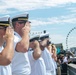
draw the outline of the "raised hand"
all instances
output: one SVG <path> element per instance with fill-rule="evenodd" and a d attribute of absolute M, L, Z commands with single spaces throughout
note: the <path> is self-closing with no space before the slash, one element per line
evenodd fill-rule
<path fill-rule="evenodd" d="M 9 27 L 6 28 L 6 32 L 4 36 L 3 36 L 6 41 L 8 40 L 6 39 L 12 39 L 13 41 L 14 37 L 14 32 L 13 28 L 9 26 Z"/>
<path fill-rule="evenodd" d="M 39 42 L 36 40 L 32 42 L 31 43 L 31 48 L 33 49 L 40 48 Z"/>
<path fill-rule="evenodd" d="M 22 29 L 23 34 L 31 32 L 30 31 L 30 23 L 28 22 L 27 21 L 25 25 Z"/>

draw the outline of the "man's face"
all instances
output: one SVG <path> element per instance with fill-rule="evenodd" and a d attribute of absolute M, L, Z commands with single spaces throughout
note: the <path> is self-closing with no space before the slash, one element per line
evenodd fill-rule
<path fill-rule="evenodd" d="M 18 33 L 21 37 L 24 33 L 24 31 L 28 30 L 29 33 L 30 29 L 30 23 L 26 21 L 16 21 L 15 24 L 15 31 L 18 32 Z"/>
<path fill-rule="evenodd" d="M 22 33 L 22 29 L 25 25 L 25 21 L 16 21 L 16 29 L 18 29 L 20 33 L 21 35 Z"/>
<path fill-rule="evenodd" d="M 40 45 L 46 47 L 47 45 L 47 39 L 42 39 L 44 40 L 40 41 Z"/>
<path fill-rule="evenodd" d="M 29 21 L 16 21 L 17 28 L 21 28 L 19 30 L 23 28 L 26 24 L 26 22 L 28 22 L 30 25 L 30 22 Z"/>

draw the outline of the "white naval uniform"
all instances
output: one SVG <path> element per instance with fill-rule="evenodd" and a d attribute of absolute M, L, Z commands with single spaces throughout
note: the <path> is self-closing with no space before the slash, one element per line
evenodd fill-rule
<path fill-rule="evenodd" d="M 1 66 L 0 64 L 0 75 L 12 75 L 11 68 L 10 64 L 6 66 Z M 1 48 L 0 46 L 0 53 L 1 53 L 3 49 L 3 45 Z"/>
<path fill-rule="evenodd" d="M 46 68 L 46 75 L 53 75 L 52 72 L 54 68 L 54 66 L 51 55 L 47 49 L 46 47 L 42 52 L 42 57 L 44 60 Z"/>
<path fill-rule="evenodd" d="M 35 60 L 33 57 L 33 51 L 28 51 L 28 54 L 31 66 L 31 74 L 29 75 L 46 75 L 46 67 L 45 66 L 44 61 L 41 56 L 39 59 Z"/>
<path fill-rule="evenodd" d="M 52 72 L 53 75 L 56 75 L 56 71 L 57 67 L 56 61 L 52 58 L 53 63 L 54 67 L 53 69 L 54 69 Z"/>
<path fill-rule="evenodd" d="M 14 57 L 12 61 L 12 75 L 29 75 L 31 71 L 30 63 L 28 57 L 28 53 L 26 52 L 27 53 L 16 52 L 16 51 L 15 49 Z M 19 34 L 15 32 L 14 35 L 15 33 L 14 44 L 14 48 L 15 48 L 17 43 L 21 40 L 21 38 Z"/>

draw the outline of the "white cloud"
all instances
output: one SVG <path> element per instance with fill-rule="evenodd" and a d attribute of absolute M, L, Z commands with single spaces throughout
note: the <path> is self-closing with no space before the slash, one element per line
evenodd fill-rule
<path fill-rule="evenodd" d="M 57 34 L 52 34 L 51 36 L 50 34 L 51 40 L 52 42 L 56 44 L 61 43 L 63 44 L 64 49 L 66 49 L 66 43 L 65 39 L 66 41 L 66 36 L 61 35 Z"/>
<path fill-rule="evenodd" d="M 58 17 L 46 18 L 44 18 L 40 19 L 42 18 L 39 19 L 31 20 L 32 23 L 31 24 L 32 26 L 45 25 L 60 24 L 66 23 L 75 24 L 76 24 L 76 16 L 75 18 L 76 14 L 71 14 L 69 15 L 65 16 L 67 15 Z"/>
<path fill-rule="evenodd" d="M 42 8 L 49 7 L 56 6 L 68 3 L 76 3 L 76 0 L 0 0 L 0 13 L 6 13 L 4 12 L 9 13 L 12 13 L 11 10 L 8 9 L 14 9 L 20 11 L 24 11 L 36 9 L 41 9 Z M 4 10 L 5 10 L 6 11 L 4 11 Z"/>
<path fill-rule="evenodd" d="M 52 42 L 56 44 L 61 43 L 63 44 L 63 48 L 66 49 L 67 48 L 66 43 L 66 36 L 61 35 L 57 34 L 52 34 L 51 36 L 50 34 L 51 40 Z M 76 47 L 76 40 L 73 39 L 76 39 L 76 36 L 72 36 L 70 37 L 69 35 L 67 43 L 68 45 L 68 49 L 72 47 Z M 75 34 L 75 33 L 74 32 L 74 34 Z"/>
<path fill-rule="evenodd" d="M 76 13 L 76 7 L 71 7 L 69 8 L 66 9 L 71 11 L 69 12 Z"/>
<path fill-rule="evenodd" d="M 65 36 L 56 34 L 51 34 L 53 35 L 50 35 L 52 42 L 58 43 L 65 42 L 62 40 L 65 40 Z"/>

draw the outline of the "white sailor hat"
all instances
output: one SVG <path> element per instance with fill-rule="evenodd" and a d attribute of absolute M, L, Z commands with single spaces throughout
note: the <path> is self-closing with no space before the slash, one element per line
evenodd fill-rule
<path fill-rule="evenodd" d="M 21 15 L 17 15 L 11 19 L 13 21 L 11 22 L 19 21 L 23 21 L 27 22 L 29 17 L 29 14 L 19 14 Z"/>
<path fill-rule="evenodd" d="M 35 40 L 39 41 L 40 36 L 39 35 L 35 35 L 30 37 L 30 42 L 31 42 Z"/>
<path fill-rule="evenodd" d="M 49 33 L 45 33 L 40 35 L 40 40 L 42 40 L 48 38 L 49 38 Z"/>
<path fill-rule="evenodd" d="M 0 18 L 0 26 L 10 26 L 10 16 L 8 15 L 9 16 L 4 16 Z"/>

